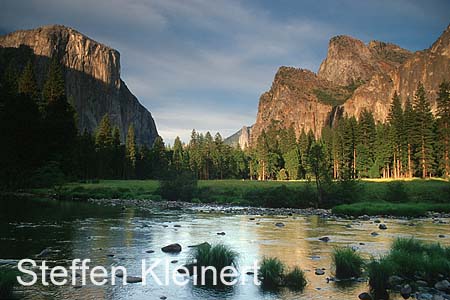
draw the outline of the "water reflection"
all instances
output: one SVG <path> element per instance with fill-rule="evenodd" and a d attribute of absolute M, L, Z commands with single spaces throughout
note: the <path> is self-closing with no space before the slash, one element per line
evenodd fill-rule
<path fill-rule="evenodd" d="M 189 246 L 207 241 L 211 243 L 220 242 L 230 245 L 240 254 L 239 267 L 251 266 L 255 260 L 260 260 L 265 256 L 277 256 L 290 267 L 298 265 L 305 270 L 309 283 L 304 292 L 295 292 L 283 289 L 277 292 L 264 291 L 251 283 L 253 277 L 242 272 L 237 285 L 229 289 L 221 290 L 193 287 L 191 282 L 185 286 L 158 286 L 152 279 L 147 286 L 136 284 L 97 287 L 92 285 L 76 288 L 70 286 L 56 287 L 44 287 L 39 285 L 25 289 L 26 299 L 152 299 L 165 296 L 169 299 L 300 299 L 354 299 L 358 293 L 367 290 L 366 283 L 358 283 L 347 286 L 327 282 L 326 278 L 332 276 L 330 254 L 334 247 L 348 245 L 358 249 L 367 257 L 383 254 L 396 236 L 415 236 L 416 238 L 435 241 L 438 235 L 446 233 L 446 225 L 433 224 L 431 220 L 420 220 L 417 226 L 407 226 L 411 222 L 400 220 L 381 220 L 389 226 L 387 231 L 380 231 L 375 223 L 369 222 L 334 220 L 325 220 L 314 216 L 310 217 L 294 216 L 290 217 L 256 216 L 251 221 L 249 216 L 234 216 L 222 214 L 188 213 L 179 211 L 145 212 L 134 209 L 124 210 L 80 203 L 16 200 L 0 202 L 0 258 L 18 259 L 33 256 L 49 246 L 53 251 L 48 259 L 62 261 L 67 265 L 75 258 L 90 258 L 93 264 L 107 267 L 122 265 L 128 269 L 128 275 L 141 276 L 141 259 L 167 259 L 170 273 L 190 258 Z M 162 246 L 177 242 L 183 246 L 183 251 L 178 255 L 169 255 L 159 251 Z M 164 277 L 164 266 L 160 265 L 154 271 L 160 278 Z M 316 268 L 325 268 L 325 275 L 319 277 L 313 273 Z M 330 237 L 330 242 L 323 242 L 318 239 L 324 236 Z M 449 239 L 439 239 L 443 243 L 449 245 Z M 279 222 L 285 223 L 283 228 L 274 225 Z M 379 232 L 378 236 L 371 236 L 372 231 Z M 216 235 L 223 231 L 226 235 Z M 146 253 L 153 249 L 155 253 Z M 177 259 L 177 263 L 170 262 Z M 244 281 L 250 284 L 243 285 Z"/>

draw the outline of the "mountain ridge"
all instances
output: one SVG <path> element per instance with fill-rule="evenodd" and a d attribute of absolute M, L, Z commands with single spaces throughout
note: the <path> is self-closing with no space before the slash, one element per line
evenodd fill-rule
<path fill-rule="evenodd" d="M 303 129 L 307 133 L 310 129 L 318 137 L 324 125 L 333 125 L 341 115 L 354 116 L 358 118 L 361 112 L 366 109 L 372 112 L 376 121 L 381 122 L 386 121 L 394 91 L 398 92 L 404 104 L 407 98 L 412 98 L 419 82 L 423 83 L 427 91 L 427 95 L 434 112 L 436 108 L 435 99 L 439 84 L 445 80 L 450 80 L 450 24 L 431 47 L 420 51 L 412 52 L 393 44 L 373 40 L 366 44 L 358 39 L 343 35 L 331 37 L 326 57 L 322 62 L 317 73 L 305 69 L 282 66 L 278 69 L 270 89 L 262 94 L 259 101 L 257 116 L 251 135 L 251 144 L 255 143 L 260 133 L 268 128 L 273 121 L 277 121 L 280 126 L 286 128 L 292 126 L 298 138 Z"/>

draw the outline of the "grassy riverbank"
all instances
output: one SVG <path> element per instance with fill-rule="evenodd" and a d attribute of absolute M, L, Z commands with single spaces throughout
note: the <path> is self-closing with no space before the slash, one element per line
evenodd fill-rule
<path fill-rule="evenodd" d="M 437 179 L 431 180 L 414 179 L 405 181 L 369 180 L 357 181 L 350 186 L 336 183 L 330 188 L 329 193 L 331 201 L 323 205 L 334 208 L 335 213 L 357 216 L 364 214 L 374 215 L 379 214 L 415 216 L 423 215 L 428 211 L 450 212 L 450 186 L 449 182 Z M 315 205 L 316 191 L 314 183 L 303 181 L 266 181 L 220 180 L 211 180 L 209 181 L 199 181 L 192 201 L 199 203 L 228 203 L 238 205 L 245 205 L 271 207 L 284 207 L 305 208 Z M 48 189 L 36 189 L 31 191 L 42 196 L 55 195 L 64 199 L 77 199 L 100 198 L 111 199 L 117 198 L 126 199 L 142 199 L 161 200 L 158 181 L 146 180 L 103 180 L 93 183 L 68 183 L 58 188 Z"/>

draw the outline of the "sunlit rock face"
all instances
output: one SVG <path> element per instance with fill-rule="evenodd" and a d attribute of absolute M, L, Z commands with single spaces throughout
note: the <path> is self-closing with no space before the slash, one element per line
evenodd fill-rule
<path fill-rule="evenodd" d="M 254 143 L 261 132 L 268 129 L 269 125 L 275 121 L 283 128 L 293 127 L 298 137 L 302 130 L 308 131 L 312 130 L 318 137 L 324 125 L 332 125 L 344 114 L 358 118 L 361 112 L 365 109 L 373 112 L 376 121 L 385 121 L 387 117 L 394 92 L 398 91 L 404 104 L 409 96 L 412 100 L 419 81 L 423 83 L 427 92 L 432 108 L 436 109 L 436 97 L 439 84 L 444 80 L 450 80 L 450 25 L 429 49 L 413 53 L 393 44 L 376 41 L 372 41 L 367 44 L 357 39 L 347 36 L 337 36 L 330 39 L 327 56 L 321 65 L 317 74 L 308 70 L 286 67 L 281 67 L 276 74 L 270 90 L 262 94 L 260 98 L 256 121 L 251 134 L 251 143 Z"/>
<path fill-rule="evenodd" d="M 58 25 L 52 25 L 30 30 L 17 31 L 0 37 L 0 46 L 6 48 L 18 48 L 22 45 L 29 47 L 34 54 L 35 71 L 38 82 L 41 87 L 45 79 L 51 57 L 57 57 L 64 67 L 66 94 L 76 109 L 81 132 L 85 129 L 93 132 L 102 118 L 107 112 L 110 116 L 113 124 L 119 127 L 122 139 L 126 136 L 127 129 L 130 124 L 134 124 L 137 142 L 141 144 L 152 145 L 155 138 L 158 134 L 154 121 L 150 112 L 140 104 L 138 100 L 129 90 L 120 77 L 120 56 L 119 52 L 107 46 L 97 42 L 71 28 Z"/>

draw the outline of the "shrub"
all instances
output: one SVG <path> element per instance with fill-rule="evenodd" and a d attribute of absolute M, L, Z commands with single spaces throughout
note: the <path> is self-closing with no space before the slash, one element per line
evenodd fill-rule
<path fill-rule="evenodd" d="M 307 283 L 304 272 L 298 267 L 295 267 L 295 268 L 285 275 L 284 280 L 285 285 L 295 290 L 303 290 L 307 284 Z"/>
<path fill-rule="evenodd" d="M 335 267 L 335 274 L 338 279 L 347 279 L 353 277 L 360 277 L 362 273 L 362 269 L 364 265 L 364 261 L 362 257 L 358 253 L 354 251 L 350 248 L 336 248 L 333 252 L 332 257 L 333 263 Z"/>
<path fill-rule="evenodd" d="M 215 279 L 212 271 L 207 271 L 205 274 L 205 281 L 208 285 L 212 283 L 216 280 L 219 284 L 220 283 L 218 279 L 223 268 L 231 266 L 233 267 L 237 267 L 237 262 L 238 254 L 229 247 L 225 245 L 221 244 L 212 245 L 205 243 L 194 248 L 191 259 L 193 264 L 197 266 L 197 272 L 201 272 L 201 267 L 214 267 L 217 271 L 217 276 Z"/>
<path fill-rule="evenodd" d="M 13 270 L 8 269 L 0 268 L 0 299 L 12 299 L 12 294 L 14 287 L 17 283 L 16 276 L 17 276 L 17 272 Z"/>
<path fill-rule="evenodd" d="M 262 286 L 266 288 L 276 288 L 282 284 L 283 274 L 285 269 L 285 265 L 277 258 L 264 258 L 261 264 L 259 271 L 259 276 L 261 280 Z"/>
<path fill-rule="evenodd" d="M 187 172 L 183 172 L 183 173 L 175 175 L 174 177 L 170 178 L 160 181 L 160 186 L 159 190 L 162 198 L 171 201 L 191 201 L 196 190 L 197 186 L 197 181 L 191 173 Z"/>

